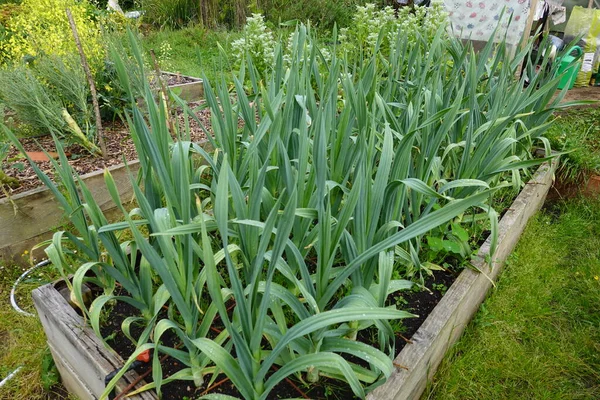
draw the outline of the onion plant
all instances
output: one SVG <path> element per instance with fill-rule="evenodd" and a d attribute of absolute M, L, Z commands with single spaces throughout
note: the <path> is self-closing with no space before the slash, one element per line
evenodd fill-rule
<path fill-rule="evenodd" d="M 57 189 L 39 169 L 35 169 L 71 217 L 78 234 L 58 232 L 46 252 L 67 280 L 73 272 L 72 291 L 98 335 L 101 315 L 108 304 L 124 300 L 140 312 L 126 319 L 121 328 L 137 347 L 126 363 L 128 367 L 142 351 L 153 349 L 153 381 L 140 390 L 156 389 L 173 380 L 182 379 L 209 386 L 219 374 L 226 374 L 244 399 L 264 399 L 290 374 L 314 383 L 322 376 L 344 380 L 360 398 L 393 372 L 394 343 L 391 320 L 413 317 L 389 303 L 389 294 L 412 287 L 413 276 L 421 277 L 437 267 L 422 259 L 423 236 L 437 229 L 458 226 L 474 219 L 489 219 L 493 237 L 496 233 L 497 215 L 490 202 L 498 187 L 521 184 L 522 170 L 547 160 L 530 158 L 532 143 L 548 144 L 542 136 L 548 116 L 561 97 L 548 105 L 561 77 L 532 77 L 528 85 L 514 78 L 515 68 L 528 53 L 524 51 L 511 61 L 502 45 L 489 45 L 477 56 L 469 46 L 439 33 L 432 41 L 405 42 L 400 32 L 388 58 L 377 52 L 355 68 L 342 56 L 325 60 L 306 26 L 299 26 L 295 34 L 288 64 L 279 45 L 272 73 L 262 76 L 249 57 L 233 84 L 233 96 L 225 83 L 215 86 L 205 79 L 206 106 L 211 110 L 212 131 L 207 130 L 212 152 L 189 140 L 189 131 L 168 127 L 165 107 L 157 102 L 147 84 L 144 97 L 145 111 L 139 108 L 130 89 L 131 109 L 125 112 L 141 165 L 138 176 L 131 175 L 135 204 L 131 211 L 119 196 L 110 172 L 105 172 L 105 184 L 122 213 L 122 221 L 109 224 L 83 181 L 74 175 L 59 144 L 60 162 L 56 163 L 63 190 Z M 80 287 L 86 282 L 100 285 L 105 291 L 86 309 Z M 176 358 L 185 368 L 170 377 L 163 378 L 160 355 Z M 359 331 L 369 328 L 377 331 L 377 344 L 357 341 Z M 116 68 L 124 88 L 130 87 L 125 65 L 117 60 Z M 178 346 L 164 345 L 165 334 L 178 338 Z M 197 118 L 184 102 L 177 100 L 188 118 Z M 106 395 L 113 389 L 122 372 L 107 385 Z M 141 53 L 133 44 L 133 51 L 142 69 Z M 142 325 L 142 334 L 134 335 L 133 325 Z M 205 398 L 229 398 L 208 394 Z"/>

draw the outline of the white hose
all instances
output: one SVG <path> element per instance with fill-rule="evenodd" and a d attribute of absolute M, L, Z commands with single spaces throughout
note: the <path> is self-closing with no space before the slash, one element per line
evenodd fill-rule
<path fill-rule="evenodd" d="M 20 282 L 27 277 L 30 273 L 38 268 L 45 266 L 50 264 L 50 260 L 44 260 L 26 271 L 16 280 L 11 289 L 10 296 L 10 300 L 11 304 L 15 311 L 21 314 L 26 316 L 35 317 L 35 315 L 31 313 L 25 311 L 20 308 L 17 303 L 15 297 L 16 289 Z M 0 388 L 2 387 L 20 371 L 24 367 L 20 366 L 9 374 L 9 375 L 0 382 Z"/>
<path fill-rule="evenodd" d="M 19 372 L 22 368 L 22 367 L 23 366 L 19 367 L 8 375 L 6 378 L 1 381 L 0 382 L 0 388 L 2 387 Z"/>
<path fill-rule="evenodd" d="M 15 297 L 16 289 L 20 282 L 24 279 L 33 271 L 40 267 L 46 266 L 46 265 L 50 264 L 50 260 L 44 260 L 26 271 L 16 280 L 12 287 L 10 294 L 10 300 L 11 304 L 15 311 L 23 315 L 34 317 L 35 315 L 31 313 L 25 311 L 20 308 L 17 303 Z M 5 380 L 9 379 L 11 376 L 10 374 Z M 0 387 L 2 386 L 0 383 Z"/>

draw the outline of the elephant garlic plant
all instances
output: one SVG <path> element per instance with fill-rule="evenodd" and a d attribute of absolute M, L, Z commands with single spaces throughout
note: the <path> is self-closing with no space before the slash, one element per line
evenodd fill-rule
<path fill-rule="evenodd" d="M 528 48 L 511 61 L 502 45 L 488 45 L 478 54 L 458 40 L 445 37 L 441 29 L 433 40 L 420 38 L 408 43 L 399 32 L 386 57 L 376 52 L 355 68 L 333 49 L 330 59 L 323 57 L 308 28 L 299 25 L 294 36 L 289 64 L 278 49 L 272 72 L 260 81 L 250 58 L 234 81 L 234 95 L 224 83 L 215 87 L 205 79 L 206 107 L 211 109 L 210 152 L 190 139 L 185 129 L 170 133 L 165 112 L 146 85 L 145 111 L 137 107 L 133 94 L 127 117 L 140 162 L 139 176 L 130 175 L 135 193 L 133 210 L 119 196 L 110 172 L 105 171 L 105 183 L 122 214 L 122 221 L 109 223 L 84 184 L 70 169 L 59 142 L 60 162 L 55 162 L 61 182 L 58 189 L 38 168 L 38 173 L 59 199 L 76 232 L 58 232 L 46 252 L 56 268 L 66 277 L 73 273 L 72 288 L 80 299 L 82 282 L 92 282 L 104 290 L 85 311 L 87 321 L 100 336 L 101 313 L 115 301 L 126 302 L 139 311 L 124 321 L 122 331 L 137 347 L 124 366 L 129 366 L 143 350 L 153 349 L 152 381 L 140 390 L 154 389 L 160 394 L 163 385 L 174 380 L 188 380 L 206 389 L 222 374 L 229 378 L 244 399 L 267 399 L 273 388 L 292 374 L 311 384 L 325 377 L 345 381 L 355 395 L 361 397 L 392 373 L 395 351 L 393 321 L 414 316 L 389 304 L 389 294 L 408 289 L 432 271 L 423 256 L 424 236 L 439 227 L 459 226 L 469 230 L 474 221 L 488 220 L 494 238 L 498 217 L 491 204 L 495 191 L 504 186 L 521 186 L 523 171 L 548 160 L 531 158 L 532 144 L 548 145 L 543 135 L 549 117 L 563 96 L 551 100 L 561 76 L 530 75 L 529 86 L 514 77 L 518 64 L 529 55 Z M 160 360 L 166 354 L 185 367 L 171 376 L 164 376 Z M 357 333 L 368 328 L 377 330 L 375 343 L 362 343 Z M 129 86 L 125 67 L 116 64 L 124 88 Z M 166 335 L 177 336 L 178 346 L 167 346 L 162 339 Z M 179 101 L 187 119 L 197 118 L 184 102 Z M 106 386 L 105 398 L 113 389 L 122 371 Z M 244 91 L 248 70 L 253 93 Z M 141 324 L 144 330 L 135 336 L 131 327 Z M 219 334 L 209 333 L 217 322 Z M 134 49 L 141 67 L 140 49 Z M 230 398 L 208 394 L 204 398 Z"/>

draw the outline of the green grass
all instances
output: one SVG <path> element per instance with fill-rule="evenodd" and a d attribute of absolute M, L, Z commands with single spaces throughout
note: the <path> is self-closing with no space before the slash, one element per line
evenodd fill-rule
<path fill-rule="evenodd" d="M 495 399 L 600 399 L 600 228 L 600 201 L 573 199 L 554 207 L 551 211 L 538 214 L 528 226 L 495 289 L 478 313 L 463 337 L 446 358 L 424 399 Z"/>
<path fill-rule="evenodd" d="M 223 73 L 227 74 L 232 72 L 232 65 L 229 55 L 230 45 L 232 41 L 240 37 L 241 33 L 237 32 L 221 30 L 208 30 L 195 25 L 179 30 L 168 30 L 154 31 L 147 34 L 143 41 L 146 52 L 153 48 L 158 56 L 163 43 L 169 43 L 171 49 L 169 58 L 162 68 L 166 70 L 170 69 L 174 72 L 199 77 L 204 73 L 211 82 L 221 77 Z M 218 49 L 220 44 L 224 51 Z"/>
<path fill-rule="evenodd" d="M 59 395 L 51 395 L 57 387 L 49 389 L 44 387 L 44 381 L 49 382 L 53 381 L 52 377 L 43 366 L 44 357 L 49 362 L 45 335 L 39 319 L 21 315 L 15 312 L 10 304 L 9 295 L 13 283 L 25 270 L 19 267 L 0 265 L 0 381 L 19 366 L 24 366 L 7 384 L 0 389 L 0 399 L 32 399 L 64 398 Z M 49 269 L 37 271 L 18 288 L 17 299 L 19 306 L 28 312 L 34 312 L 30 294 L 33 289 L 56 278 Z"/>
<path fill-rule="evenodd" d="M 559 173 L 561 178 L 576 181 L 585 179 L 591 173 L 600 173 L 600 111 L 598 107 L 574 109 L 559 114 L 547 133 L 547 136 L 556 150 L 572 152 L 562 157 Z"/>

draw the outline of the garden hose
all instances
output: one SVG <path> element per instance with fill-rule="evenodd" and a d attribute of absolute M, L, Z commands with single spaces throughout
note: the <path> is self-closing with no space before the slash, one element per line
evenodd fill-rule
<path fill-rule="evenodd" d="M 20 366 L 12 372 L 5 378 L 1 381 L 0 382 L 0 388 L 2 387 L 19 372 L 22 368 L 22 366 Z"/>
<path fill-rule="evenodd" d="M 40 262 L 34 266 L 23 273 L 15 282 L 12 287 L 10 294 L 10 301 L 12 306 L 14 310 L 23 315 L 31 317 L 34 317 L 35 315 L 26 311 L 22 310 L 18 305 L 15 298 L 16 288 L 30 273 L 39 268 L 50 264 L 50 260 L 45 260 Z"/>
<path fill-rule="evenodd" d="M 25 311 L 20 308 L 17 303 L 15 297 L 16 289 L 20 282 L 27 277 L 30 273 L 38 268 L 48 265 L 51 262 L 48 260 L 44 260 L 26 271 L 16 280 L 11 289 L 10 296 L 10 301 L 12 306 L 14 310 L 21 314 L 26 316 L 35 317 L 35 315 L 31 313 Z M 0 388 L 2 387 L 20 371 L 24 367 L 19 366 L 0 382 Z"/>

